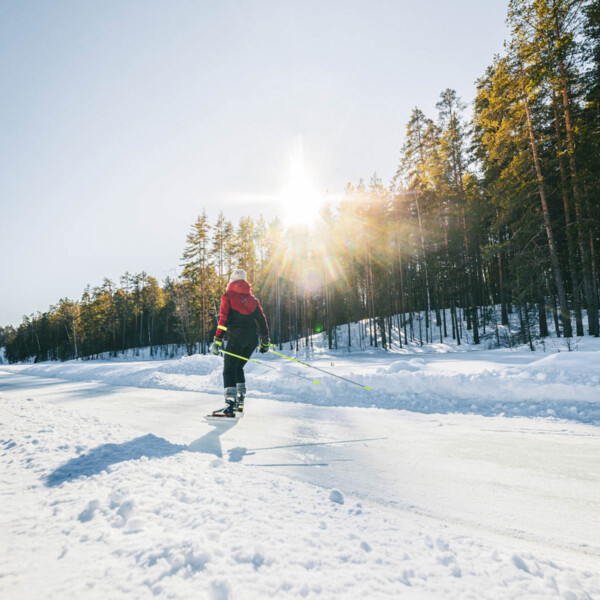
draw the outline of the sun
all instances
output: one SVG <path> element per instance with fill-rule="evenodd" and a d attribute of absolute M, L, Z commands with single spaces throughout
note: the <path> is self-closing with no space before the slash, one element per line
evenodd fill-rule
<path fill-rule="evenodd" d="M 278 196 L 282 222 L 285 227 L 311 227 L 319 220 L 321 209 L 327 200 L 327 196 L 318 189 L 305 165 L 302 146 L 299 141 L 290 155 L 290 167 L 288 181 Z"/>

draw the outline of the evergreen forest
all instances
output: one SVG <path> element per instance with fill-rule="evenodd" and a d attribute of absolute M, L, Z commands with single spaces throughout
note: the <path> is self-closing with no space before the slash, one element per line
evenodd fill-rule
<path fill-rule="evenodd" d="M 79 300 L 62 299 L 43 313 L 25 316 L 19 326 L 0 328 L 0 345 L 9 361 L 67 360 L 142 347 L 181 345 L 190 353 L 207 351 L 216 329 L 219 301 L 233 269 L 243 267 L 265 311 L 274 343 L 310 344 L 312 334 L 325 331 L 330 347 L 338 347 L 338 330 L 360 320 L 370 344 L 387 350 L 412 340 L 422 344 L 446 339 L 479 344 L 484 334 L 509 323 L 510 314 L 518 313 L 522 342 L 554 332 L 561 337 L 599 336 L 600 240 L 600 3 L 596 0 L 510 0 L 507 18 L 510 34 L 504 48 L 476 82 L 475 98 L 470 110 L 452 88 L 440 92 L 436 114 L 427 115 L 415 107 L 407 124 L 395 177 L 385 184 L 377 175 L 347 186 L 340 201 L 325 207 L 315 228 L 284 229 L 280 222 L 247 217 L 234 224 L 223 213 L 212 223 L 203 211 L 186 236 L 179 277 L 160 282 L 146 273 L 126 273 L 116 282 L 106 279 L 100 286 L 86 288 Z"/>

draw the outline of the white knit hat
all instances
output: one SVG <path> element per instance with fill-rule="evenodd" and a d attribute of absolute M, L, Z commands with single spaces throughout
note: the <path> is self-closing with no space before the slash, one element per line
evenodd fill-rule
<path fill-rule="evenodd" d="M 246 280 L 247 275 L 245 271 L 243 269 L 239 268 L 232 273 L 230 278 L 229 283 L 240 280 Z"/>

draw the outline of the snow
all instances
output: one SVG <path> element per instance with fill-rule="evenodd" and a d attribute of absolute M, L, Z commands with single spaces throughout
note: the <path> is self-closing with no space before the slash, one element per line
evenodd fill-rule
<path fill-rule="evenodd" d="M 380 350 L 328 351 L 321 345 L 300 353 L 300 359 L 371 388 L 373 392 L 269 354 L 256 359 L 321 381 L 320 386 L 253 364 L 247 366 L 248 394 L 243 418 L 216 423 L 203 417 L 222 402 L 221 358 L 200 355 L 163 360 L 111 360 L 0 366 L 0 598 L 128 598 L 547 598 L 586 599 L 600 596 L 600 341 L 582 338 L 575 352 L 546 353 L 521 349 L 477 350 L 439 345 L 388 352 Z"/>
<path fill-rule="evenodd" d="M 488 416 L 552 416 L 596 425 L 600 424 L 599 384 L 600 380 L 600 345 L 591 340 L 577 340 L 579 351 L 548 354 L 526 350 L 503 349 L 482 351 L 469 350 L 434 352 L 430 346 L 427 352 L 416 356 L 398 352 L 372 351 L 348 353 L 345 349 L 329 354 L 321 348 L 306 350 L 299 356 L 320 368 L 356 382 L 358 386 L 318 371 L 310 370 L 274 355 L 257 355 L 255 359 L 296 374 L 316 378 L 320 386 L 250 362 L 246 368 L 255 395 L 280 401 L 298 401 L 323 406 L 351 406 L 368 407 L 374 404 L 383 409 L 403 409 L 426 413 L 473 413 Z M 23 374 L 135 387 L 212 393 L 221 388 L 220 358 L 208 354 L 169 360 L 117 361 L 71 361 L 64 363 L 45 363 L 12 367 Z M 360 386 L 370 387 L 374 392 L 363 391 Z"/>

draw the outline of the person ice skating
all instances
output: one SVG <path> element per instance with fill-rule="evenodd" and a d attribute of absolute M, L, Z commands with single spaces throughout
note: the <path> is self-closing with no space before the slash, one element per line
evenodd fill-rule
<path fill-rule="evenodd" d="M 218 355 L 224 338 L 227 338 L 226 352 L 231 354 L 224 353 L 223 379 L 224 383 L 225 407 L 212 413 L 216 417 L 235 417 L 237 412 L 242 412 L 246 390 L 244 370 L 247 361 L 230 355 L 234 354 L 249 359 L 257 345 L 257 325 L 261 340 L 259 351 L 263 353 L 268 352 L 270 345 L 268 324 L 259 300 L 251 292 L 251 287 L 246 278 L 246 272 L 242 269 L 237 269 L 232 274 L 226 291 L 221 297 L 219 321 L 215 337 L 210 349 L 212 354 Z"/>

